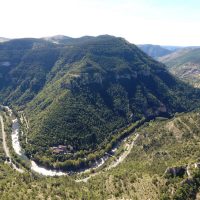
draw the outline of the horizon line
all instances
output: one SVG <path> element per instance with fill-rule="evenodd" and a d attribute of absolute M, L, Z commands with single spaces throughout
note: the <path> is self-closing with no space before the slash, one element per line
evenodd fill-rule
<path fill-rule="evenodd" d="M 50 38 L 58 36 L 67 37 L 73 39 L 77 39 L 85 37 L 91 37 L 106 36 L 106 35 L 108 36 L 119 37 L 123 38 L 129 42 L 137 46 L 142 45 L 153 45 L 162 46 L 179 47 L 200 47 L 200 43 L 199 45 L 194 45 L 174 44 L 170 43 L 166 44 L 154 43 L 154 42 L 135 43 L 130 41 L 124 37 L 120 36 L 117 36 L 109 34 L 90 35 L 84 35 L 76 37 L 70 36 L 63 34 L 54 34 L 56 35 L 46 36 L 27 36 L 23 37 L 19 36 L 18 38 L 18 36 L 14 37 L 8 37 L 0 36 L 0 39 L 4 39 L 10 41 L 8 40 L 23 39 L 41 39 Z M 0 43 L 2 43 L 1 41 Z"/>

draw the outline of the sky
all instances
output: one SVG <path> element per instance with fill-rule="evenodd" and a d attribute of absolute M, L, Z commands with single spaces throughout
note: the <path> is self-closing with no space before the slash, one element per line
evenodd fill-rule
<path fill-rule="evenodd" d="M 35 37 L 37 38 L 56 35 L 64 35 L 74 37 L 79 37 L 87 35 L 95 36 L 105 34 L 123 37 L 132 43 L 139 44 L 154 44 L 167 45 L 190 46 L 200 46 L 200 0 L 0 0 L 0 37 L 12 38 Z"/>

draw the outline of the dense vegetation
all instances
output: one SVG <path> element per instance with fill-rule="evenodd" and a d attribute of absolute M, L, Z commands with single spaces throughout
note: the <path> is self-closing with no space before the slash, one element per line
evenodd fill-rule
<path fill-rule="evenodd" d="M 168 120 L 163 118 L 159 118 L 155 121 L 147 123 L 136 131 L 140 136 L 130 154 L 126 160 L 114 169 L 104 172 L 92 178 L 86 183 L 76 183 L 72 177 L 63 177 L 45 178 L 31 173 L 19 174 L 6 165 L 0 162 L 0 199 L 5 199 L 79 199 L 146 199 L 150 198 L 155 200 L 159 199 L 174 199 L 178 200 L 189 199 L 194 199 L 199 189 L 199 172 L 194 170 L 193 164 L 198 162 L 200 149 L 199 144 L 200 135 L 199 122 L 200 124 L 199 112 L 193 112 L 191 113 L 178 115 L 172 119 Z M 184 166 L 191 165 L 191 172 L 192 176 L 189 182 L 187 175 L 168 178 L 164 176 L 165 170 L 169 167 Z"/>
<path fill-rule="evenodd" d="M 123 39 L 110 36 L 101 36 L 97 37 L 86 37 L 77 39 L 64 38 L 65 42 L 60 41 L 56 44 L 42 39 L 29 39 L 13 40 L 0 44 L 0 95 L 1 101 L 5 104 L 11 104 L 17 109 L 24 109 L 29 122 L 29 127 L 28 131 L 24 130 L 28 139 L 28 145 L 23 139 L 23 145 L 26 150 L 28 157 L 33 156 L 34 159 L 46 163 L 62 162 L 70 159 L 74 160 L 78 158 L 83 159 L 87 155 L 101 149 L 110 149 L 110 142 L 112 141 L 119 129 L 131 123 L 144 118 L 148 119 L 157 116 L 169 116 L 174 113 L 193 109 L 199 105 L 200 92 L 185 84 L 179 81 L 168 73 L 162 64 L 159 63 L 147 56 L 134 45 L 129 43 Z M 60 155 L 53 154 L 50 147 L 60 145 L 71 145 L 73 150 L 70 154 Z"/>

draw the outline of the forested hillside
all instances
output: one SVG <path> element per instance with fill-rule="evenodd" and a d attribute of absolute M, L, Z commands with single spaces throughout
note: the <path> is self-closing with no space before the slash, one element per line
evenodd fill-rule
<path fill-rule="evenodd" d="M 70 159 L 74 163 L 77 158 L 82 159 L 77 163 L 82 163 L 86 155 L 90 156 L 90 160 L 94 160 L 110 149 L 115 145 L 118 138 L 116 135 L 122 127 L 142 119 L 149 119 L 159 116 L 168 116 L 172 115 L 176 112 L 188 111 L 198 106 L 200 102 L 199 98 L 200 94 L 199 90 L 193 88 L 183 83 L 168 73 L 164 66 L 147 56 L 134 45 L 121 38 L 106 35 L 97 37 L 86 37 L 71 40 L 70 44 L 59 42 L 59 44 L 41 39 L 23 39 L 13 40 L 0 44 L 0 61 L 1 65 L 0 70 L 1 75 L 0 84 L 0 95 L 2 104 L 9 104 L 18 110 L 24 110 L 29 122 L 29 129 L 26 134 L 28 143 L 22 137 L 22 142 L 28 156 L 48 166 L 55 162 L 60 168 L 62 162 L 69 160 L 61 167 L 71 166 Z M 56 155 L 52 152 L 51 147 L 55 147 L 59 145 L 70 146 L 70 154 Z"/>
<path fill-rule="evenodd" d="M 200 134 L 199 125 L 199 111 L 178 115 L 172 119 L 168 120 L 163 118 L 159 118 L 146 124 L 137 130 L 134 134 L 140 134 L 130 154 L 125 161 L 115 168 L 105 172 L 103 171 L 98 175 L 90 179 L 86 183 L 82 182 L 78 183 L 74 181 L 74 177 L 41 177 L 36 174 L 30 173 L 20 174 L 14 171 L 7 165 L 0 163 L 0 198 L 3 200 L 14 199 L 18 200 L 22 199 L 26 200 L 35 199 L 72 199 L 76 200 L 83 199 L 91 200 L 100 199 L 146 199 L 150 198 L 154 200 L 167 200 L 165 199 L 184 200 L 195 199 L 200 184 L 199 179 L 199 169 L 195 167 L 199 160 L 199 154 L 200 150 L 199 143 Z M 183 173 L 167 174 L 166 169 L 182 168 L 187 169 Z M 186 175 L 188 170 L 190 176 Z M 0 149 L 1 156 L 2 154 L 2 149 Z"/>

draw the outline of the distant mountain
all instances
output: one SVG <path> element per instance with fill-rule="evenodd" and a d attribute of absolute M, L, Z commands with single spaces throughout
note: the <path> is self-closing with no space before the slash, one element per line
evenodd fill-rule
<path fill-rule="evenodd" d="M 46 41 L 58 44 L 67 42 L 73 40 L 73 38 L 67 36 L 61 35 L 55 35 L 57 36 L 53 36 L 41 38 L 42 39 L 46 40 Z"/>
<path fill-rule="evenodd" d="M 43 39 L 50 42 L 58 44 L 68 45 L 72 45 L 81 43 L 89 41 L 95 38 L 91 36 L 84 36 L 80 38 L 74 38 L 62 35 L 55 35 L 57 36 L 47 37 L 41 38 Z"/>
<path fill-rule="evenodd" d="M 200 87 L 200 48 L 196 47 L 188 47 L 179 50 L 173 53 L 163 57 L 159 58 L 159 61 L 163 62 L 168 67 L 169 71 L 178 77 L 185 81 L 190 83 L 196 87 Z"/>
<path fill-rule="evenodd" d="M 159 116 L 169 116 L 177 112 L 188 111 L 200 105 L 200 91 L 180 81 L 174 77 L 166 70 L 164 65 L 152 59 L 134 45 L 121 38 L 106 35 L 95 37 L 84 37 L 76 39 L 71 39 L 67 37 L 58 37 L 56 43 L 45 39 L 33 39 L 35 38 L 13 40 L 0 44 L 0 102 L 3 104 L 9 104 L 20 110 L 24 110 L 30 122 L 30 128 L 28 134 L 28 143 L 27 145 L 22 137 L 22 143 L 27 155 L 45 166 L 52 166 L 64 169 L 70 169 L 74 167 L 82 167 L 89 164 L 114 146 L 119 136 L 119 130 L 131 123 L 143 119 L 149 119 Z M 70 145 L 74 151 L 70 154 L 57 155 L 53 154 L 50 147 L 54 147 L 59 145 Z"/>
<path fill-rule="evenodd" d="M 148 55 L 156 59 L 159 57 L 167 55 L 173 52 L 173 51 L 158 45 L 144 44 L 142 45 L 138 45 L 139 48 Z"/>
<path fill-rule="evenodd" d="M 162 47 L 169 50 L 173 52 L 183 48 L 185 47 L 179 46 L 173 46 L 161 45 L 161 47 Z"/>
<path fill-rule="evenodd" d="M 3 42 L 9 41 L 11 39 L 0 37 L 0 43 Z"/>

